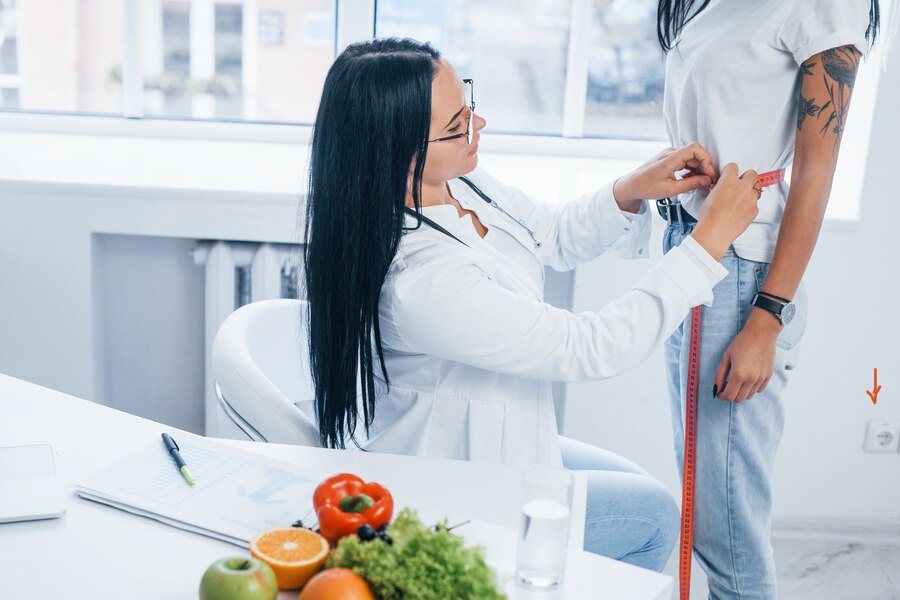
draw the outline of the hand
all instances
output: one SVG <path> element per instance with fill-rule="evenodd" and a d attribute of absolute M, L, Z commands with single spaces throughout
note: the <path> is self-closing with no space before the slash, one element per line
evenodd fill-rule
<path fill-rule="evenodd" d="M 758 174 L 751 170 L 738 177 L 738 166 L 731 163 L 726 165 L 718 182 L 701 207 L 698 223 L 691 235 L 702 246 L 717 260 L 721 260 L 730 245 L 753 221 L 757 216 L 760 193 L 757 187 Z"/>
<path fill-rule="evenodd" d="M 652 158 L 634 171 L 620 178 L 614 186 L 614 196 L 621 209 L 628 210 L 636 204 L 638 210 L 643 199 L 658 199 L 675 196 L 702 187 L 708 189 L 718 180 L 718 173 L 711 155 L 703 146 L 696 142 L 678 149 L 667 148 Z M 679 180 L 675 174 L 685 170 L 689 172 Z"/>
<path fill-rule="evenodd" d="M 763 314 L 760 309 L 754 309 L 744 328 L 734 339 L 724 353 L 714 379 L 719 400 L 742 402 L 765 390 L 773 372 L 777 338 L 782 326 L 769 314 Z"/>

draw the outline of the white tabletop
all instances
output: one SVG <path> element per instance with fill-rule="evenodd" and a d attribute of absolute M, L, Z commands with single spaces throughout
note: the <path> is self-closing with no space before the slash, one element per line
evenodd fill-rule
<path fill-rule="evenodd" d="M 187 532 L 79 498 L 69 491 L 65 516 L 53 520 L 0 524 L 0 598 L 139 599 L 196 598 L 200 578 L 208 565 L 223 556 L 248 554 L 236 546 Z M 424 514 L 462 516 L 495 525 L 459 534 L 487 547 L 488 561 L 501 572 L 511 570 L 515 554 L 520 467 L 271 444 L 222 441 L 305 467 L 313 477 L 325 477 L 336 472 L 352 472 L 391 488 L 397 506 L 412 506 Z M 0 374 L 0 418 L 44 421 L 51 429 L 59 476 L 68 485 L 145 446 L 170 427 Z M 672 580 L 667 576 L 574 549 L 570 551 L 564 592 L 553 597 L 668 600 L 672 597 Z M 575 523 L 584 522 L 584 478 L 576 475 Z M 282 592 L 278 598 L 297 598 L 295 592 Z M 582 529 L 576 524 L 573 535 Z"/>

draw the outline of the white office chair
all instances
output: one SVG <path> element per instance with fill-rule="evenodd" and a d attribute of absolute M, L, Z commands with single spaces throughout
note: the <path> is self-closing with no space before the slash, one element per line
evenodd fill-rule
<path fill-rule="evenodd" d="M 216 335 L 212 351 L 212 369 L 217 400 L 228 417 L 251 439 L 257 441 L 312 446 L 320 446 L 318 429 L 314 421 L 314 393 L 308 366 L 307 336 L 301 320 L 306 308 L 304 300 L 281 299 L 253 302 L 238 309 L 223 322 Z"/>

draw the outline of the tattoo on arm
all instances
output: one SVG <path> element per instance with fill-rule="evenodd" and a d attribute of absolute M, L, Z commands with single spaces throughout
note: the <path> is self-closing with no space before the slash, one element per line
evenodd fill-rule
<path fill-rule="evenodd" d="M 807 117 L 817 117 L 822 108 L 815 104 L 815 99 L 808 99 L 804 97 L 801 90 L 800 97 L 798 115 L 798 122 L 797 124 L 798 130 L 802 129 L 803 124 Z"/>
<path fill-rule="evenodd" d="M 821 55 L 821 68 L 824 87 L 828 97 L 824 104 L 820 106 L 815 98 L 806 98 L 803 94 L 803 82 L 806 77 L 814 77 L 814 69 L 820 63 L 813 61 L 806 61 L 800 66 L 801 89 L 798 101 L 798 111 L 797 126 L 800 131 L 808 117 L 818 120 L 826 118 L 819 131 L 824 138 L 830 130 L 835 136 L 836 149 L 845 125 L 850 96 L 855 82 L 861 54 L 853 45 L 825 50 Z"/>

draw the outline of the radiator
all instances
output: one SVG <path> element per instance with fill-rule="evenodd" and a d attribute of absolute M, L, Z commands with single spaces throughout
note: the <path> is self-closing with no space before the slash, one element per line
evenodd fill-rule
<path fill-rule="evenodd" d="M 218 405 L 215 394 L 211 358 L 212 345 L 218 329 L 227 316 L 242 305 L 261 300 L 284 298 L 299 298 L 301 293 L 302 267 L 300 245 L 220 241 L 199 242 L 193 251 L 194 263 L 205 267 L 205 366 L 204 419 L 206 436 L 246 440 L 247 436 L 234 425 Z"/>

